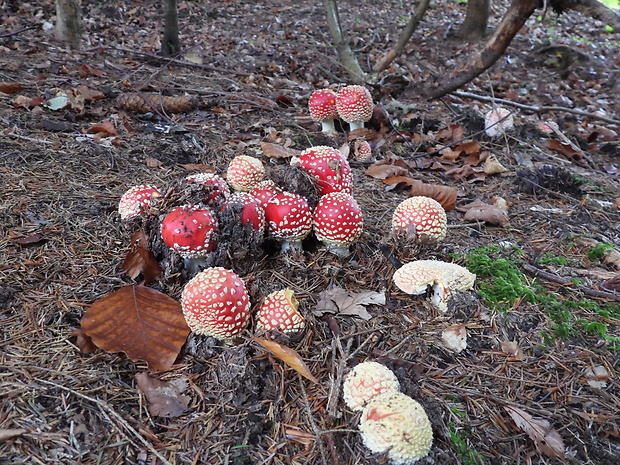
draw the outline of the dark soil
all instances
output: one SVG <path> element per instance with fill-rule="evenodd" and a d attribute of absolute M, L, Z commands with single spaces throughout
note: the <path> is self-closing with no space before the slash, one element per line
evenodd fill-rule
<path fill-rule="evenodd" d="M 543 113 L 514 108 L 516 131 L 496 140 L 479 133 L 488 104 L 456 95 L 432 102 L 421 99 L 414 86 L 442 73 L 479 46 L 455 41 L 452 33 L 464 17 L 464 5 L 440 0 L 430 10 L 406 50 L 372 87 L 375 101 L 382 110 L 367 132 L 378 160 L 418 155 L 452 141 L 438 137 L 442 130 L 459 126 L 508 170 L 498 175 L 458 177 L 440 154 L 420 158 L 410 177 L 458 189 L 457 207 L 448 213 L 449 235 L 441 244 L 404 245 L 388 233 L 392 210 L 410 194 L 365 174 L 366 164 L 354 164 L 354 194 L 363 211 L 366 230 L 348 257 L 333 256 L 311 237 L 304 244 L 304 254 L 282 254 L 276 241 L 234 237 L 230 228 L 211 264 L 233 268 L 245 281 L 255 308 L 270 291 L 291 287 L 309 324 L 301 335 L 275 338 L 300 354 L 319 383 L 311 383 L 252 341 L 252 326 L 237 345 L 225 346 L 208 337 L 191 336 L 171 371 L 151 374 L 164 381 L 184 380 L 190 401 L 187 413 L 174 418 L 152 416 L 133 376 L 149 368 L 118 353 L 82 353 L 74 334 L 85 311 L 95 300 L 133 282 L 120 268 L 133 233 L 144 226 L 165 272 L 152 286 L 178 300 L 188 274 L 180 260 L 160 247 L 154 220 L 193 195 L 182 182 L 194 163 L 223 175 L 231 158 L 242 153 L 262 159 L 270 176 L 292 191 L 309 188 L 284 159 L 267 159 L 259 143 L 267 141 L 299 150 L 322 144 L 339 148 L 348 141 L 344 131 L 327 138 L 308 116 L 306 105 L 312 90 L 348 83 L 330 43 L 320 2 L 179 2 L 184 56 L 172 62 L 158 56 L 162 8 L 140 2 L 83 2 L 84 46 L 79 53 L 62 48 L 41 25 L 52 20 L 53 3 L 0 2 L 0 82 L 21 84 L 23 90 L 0 97 L 0 464 L 384 464 L 388 458 L 368 452 L 357 433 L 358 416 L 340 401 L 341 381 L 351 367 L 364 360 L 378 360 L 394 370 L 404 391 L 424 405 L 434 427 L 432 451 L 419 464 L 549 464 L 614 465 L 620 462 L 619 342 L 620 311 L 604 317 L 581 303 L 565 318 L 573 333 L 554 338 L 559 316 L 522 298 L 498 310 L 474 292 L 458 294 L 445 315 L 430 306 L 423 296 L 407 296 L 392 285 L 393 266 L 380 245 L 400 261 L 433 258 L 465 264 L 467 253 L 481 246 L 498 245 L 497 255 L 516 262 L 529 281 L 563 302 L 619 303 L 618 293 L 601 285 L 617 276 L 620 264 L 589 259 L 582 237 L 620 248 L 620 150 L 617 124 L 558 110 Z M 462 90 L 536 106 L 562 106 L 619 119 L 620 38 L 592 19 L 548 12 L 543 19 L 532 18 L 496 66 Z M 342 21 L 365 70 L 389 48 L 409 14 L 404 3 L 340 2 Z M 319 294 L 336 285 L 352 292 L 386 292 L 386 306 L 369 306 L 370 320 L 341 315 L 315 316 Z M 120 196 L 132 185 L 151 183 L 166 193 L 150 219 L 122 223 L 116 210 Z M 198 105 L 184 113 L 137 113 L 118 108 L 114 98 L 125 92 L 192 97 Z M 513 422 L 505 406 L 517 407 L 548 423 L 563 438 L 565 459 L 542 447 Z M 508 202 L 509 227 L 464 221 L 461 207 L 477 199 L 490 202 L 500 196 Z M 25 109 L 22 98 L 46 100 L 82 85 L 101 92 L 104 98 L 56 111 L 37 105 Z M 561 132 L 585 152 L 583 157 L 570 157 L 550 149 L 536 126 L 542 119 L 556 120 Z M 442 343 L 442 330 L 458 322 L 468 326 L 468 348 L 457 354 Z M 554 62 L 566 49 L 553 48 L 551 56 L 536 51 L 558 44 L 581 52 L 570 64 Z M 104 138 L 84 132 L 108 120 L 118 135 Z M 581 329 L 584 321 L 606 323 L 608 339 Z M 604 367 L 603 384 L 589 383 L 588 368 Z M 511 356 L 501 344 L 515 341 L 523 355 Z M 477 280 L 476 291 L 493 284 L 494 277 Z M 504 9 L 494 5 L 493 26 Z M 534 277 L 523 264 L 545 272 Z M 160 123 L 173 128 L 168 133 L 155 130 Z M 544 262 L 546 256 L 566 261 Z"/>

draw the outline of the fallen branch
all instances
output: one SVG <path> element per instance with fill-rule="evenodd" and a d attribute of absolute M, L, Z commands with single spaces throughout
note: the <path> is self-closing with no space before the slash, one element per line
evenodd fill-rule
<path fill-rule="evenodd" d="M 574 114 L 615 124 L 620 124 L 620 120 L 618 120 L 594 113 L 586 112 L 581 110 L 573 109 L 567 107 L 555 106 L 535 106 L 518 103 L 510 100 L 479 95 L 471 93 L 459 91 L 454 91 L 450 94 L 463 98 L 468 98 L 484 102 L 495 103 L 511 106 L 524 110 L 540 113 L 557 111 Z"/>

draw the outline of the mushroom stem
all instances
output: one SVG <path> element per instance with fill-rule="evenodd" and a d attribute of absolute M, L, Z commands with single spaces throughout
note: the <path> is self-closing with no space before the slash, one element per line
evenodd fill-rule
<path fill-rule="evenodd" d="M 326 119 L 321 121 L 322 128 L 322 132 L 325 133 L 329 134 L 333 134 L 337 132 L 335 128 L 334 121 L 334 119 Z"/>
<path fill-rule="evenodd" d="M 354 131 L 355 130 L 364 128 L 364 122 L 351 122 L 349 123 L 350 129 L 350 131 Z"/>

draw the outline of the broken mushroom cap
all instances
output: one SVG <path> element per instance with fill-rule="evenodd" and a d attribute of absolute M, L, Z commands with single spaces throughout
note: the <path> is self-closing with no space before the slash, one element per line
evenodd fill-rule
<path fill-rule="evenodd" d="M 290 289 L 284 289 L 269 294 L 264 300 L 256 315 L 257 319 L 256 326 L 258 330 L 275 331 L 279 331 L 283 333 L 288 333 L 300 331 L 305 325 L 305 319 L 298 311 L 299 303 L 295 297 L 294 292 Z"/>
<path fill-rule="evenodd" d="M 137 216 L 149 207 L 153 198 L 162 196 L 156 188 L 149 185 L 137 185 L 127 190 L 121 197 L 118 207 L 118 211 L 122 220 L 127 220 Z"/>
<path fill-rule="evenodd" d="M 208 191 L 206 196 L 202 201 L 206 204 L 212 207 L 216 207 L 231 194 L 229 186 L 222 177 L 214 173 L 209 173 L 202 172 L 198 173 L 192 174 L 185 178 L 187 182 L 207 186 Z"/>
<path fill-rule="evenodd" d="M 364 444 L 374 453 L 387 453 L 391 463 L 399 465 L 405 465 L 412 464 L 428 454 L 432 445 L 433 437 L 432 426 L 424 409 L 419 402 L 400 392 L 390 391 L 376 397 L 367 404 L 362 413 L 359 426 Z"/>
<path fill-rule="evenodd" d="M 291 165 L 298 165 L 303 170 L 314 178 L 319 190 L 320 195 L 324 195 L 332 192 L 345 192 L 351 195 L 353 180 L 350 165 L 346 159 L 341 155 L 340 151 L 328 146 L 314 146 L 302 151 L 299 156 L 291 158 Z"/>
<path fill-rule="evenodd" d="M 270 199 L 265 209 L 265 214 L 269 233 L 275 238 L 283 241 L 282 248 L 283 253 L 289 250 L 300 252 L 301 250 L 301 241 L 308 236 L 312 229 L 312 211 L 306 199 L 300 195 L 288 192 L 283 192 Z"/>
<path fill-rule="evenodd" d="M 184 286 L 181 298 L 181 305 L 185 319 L 190 329 L 194 332 L 201 335 L 209 335 L 221 340 L 229 340 L 240 334 L 247 325 L 250 318 L 250 303 L 248 293 L 242 280 L 233 271 L 220 267 L 210 267 L 199 273 Z"/>
<path fill-rule="evenodd" d="M 388 367 L 376 362 L 369 361 L 363 362 L 354 367 L 345 377 L 343 385 L 343 398 L 347 406 L 353 410 L 357 411 L 361 411 L 365 405 L 376 397 L 387 392 L 398 392 L 400 389 L 400 384 L 395 374 Z"/>
<path fill-rule="evenodd" d="M 370 120 L 372 116 L 374 107 L 371 95 L 367 88 L 357 85 L 352 85 L 343 88 L 338 93 L 336 99 L 336 106 L 339 117 L 344 121 L 349 123 L 351 132 L 352 130 L 363 128 L 365 122 Z"/>
<path fill-rule="evenodd" d="M 166 246 L 186 259 L 190 259 L 205 256 L 217 247 L 217 243 L 216 236 L 219 231 L 217 219 L 210 209 L 191 205 L 184 205 L 175 208 L 163 218 L 161 225 L 161 237 Z"/>
<path fill-rule="evenodd" d="M 245 192 L 236 192 L 227 198 L 221 209 L 221 211 L 234 206 L 237 205 L 239 209 L 239 216 L 240 222 L 244 225 L 250 225 L 254 230 L 264 232 L 266 223 L 264 209 L 256 198 L 250 194 Z"/>
<path fill-rule="evenodd" d="M 314 231 L 317 238 L 327 246 L 328 250 L 338 255 L 345 256 L 349 254 L 349 246 L 356 242 L 362 234 L 363 228 L 363 220 L 361 211 L 357 202 L 351 195 L 343 192 L 334 192 L 322 196 L 317 204 L 314 212 L 313 221 Z"/>
<path fill-rule="evenodd" d="M 413 196 L 401 202 L 396 208 L 393 214 L 392 221 L 392 232 L 395 234 L 403 233 L 410 237 L 415 238 L 423 242 L 434 242 L 443 240 L 446 236 L 447 230 L 447 218 L 445 210 L 440 203 L 430 197 L 420 196 Z"/>
<path fill-rule="evenodd" d="M 268 201 L 276 195 L 281 193 L 284 191 L 271 180 L 270 179 L 259 182 L 255 185 L 249 193 L 256 198 L 259 202 L 264 209 Z"/>
<path fill-rule="evenodd" d="M 432 286 L 431 303 L 441 311 L 446 311 L 448 302 L 454 292 L 458 290 L 468 290 L 472 289 L 476 276 L 465 268 L 459 265 L 436 260 L 418 260 L 405 264 L 395 271 L 393 278 L 395 285 L 402 291 L 408 294 L 417 295 L 424 294 L 429 286 Z"/>
<path fill-rule="evenodd" d="M 308 105 L 310 114 L 313 120 L 314 120 L 322 123 L 322 133 L 335 133 L 334 118 L 338 117 L 338 113 L 336 109 L 336 101 L 337 93 L 329 89 L 322 89 L 314 92 L 310 97 Z"/>
<path fill-rule="evenodd" d="M 510 111 L 502 107 L 498 107 L 492 109 L 485 114 L 485 132 L 490 137 L 498 137 L 514 129 L 514 119 Z"/>
<path fill-rule="evenodd" d="M 249 191 L 259 182 L 263 180 L 265 173 L 265 169 L 263 163 L 255 157 L 244 155 L 237 156 L 229 163 L 226 174 L 228 182 L 235 191 L 241 191 L 245 192 Z"/>

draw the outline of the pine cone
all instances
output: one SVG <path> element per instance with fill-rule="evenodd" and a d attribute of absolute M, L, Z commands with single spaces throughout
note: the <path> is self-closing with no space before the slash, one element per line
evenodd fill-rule
<path fill-rule="evenodd" d="M 120 95 L 116 99 L 116 104 L 118 108 L 131 112 L 142 113 L 152 112 L 159 113 L 181 113 L 189 111 L 195 107 L 195 102 L 193 98 L 189 96 L 165 96 L 148 94 L 130 93 L 125 93 Z"/>

